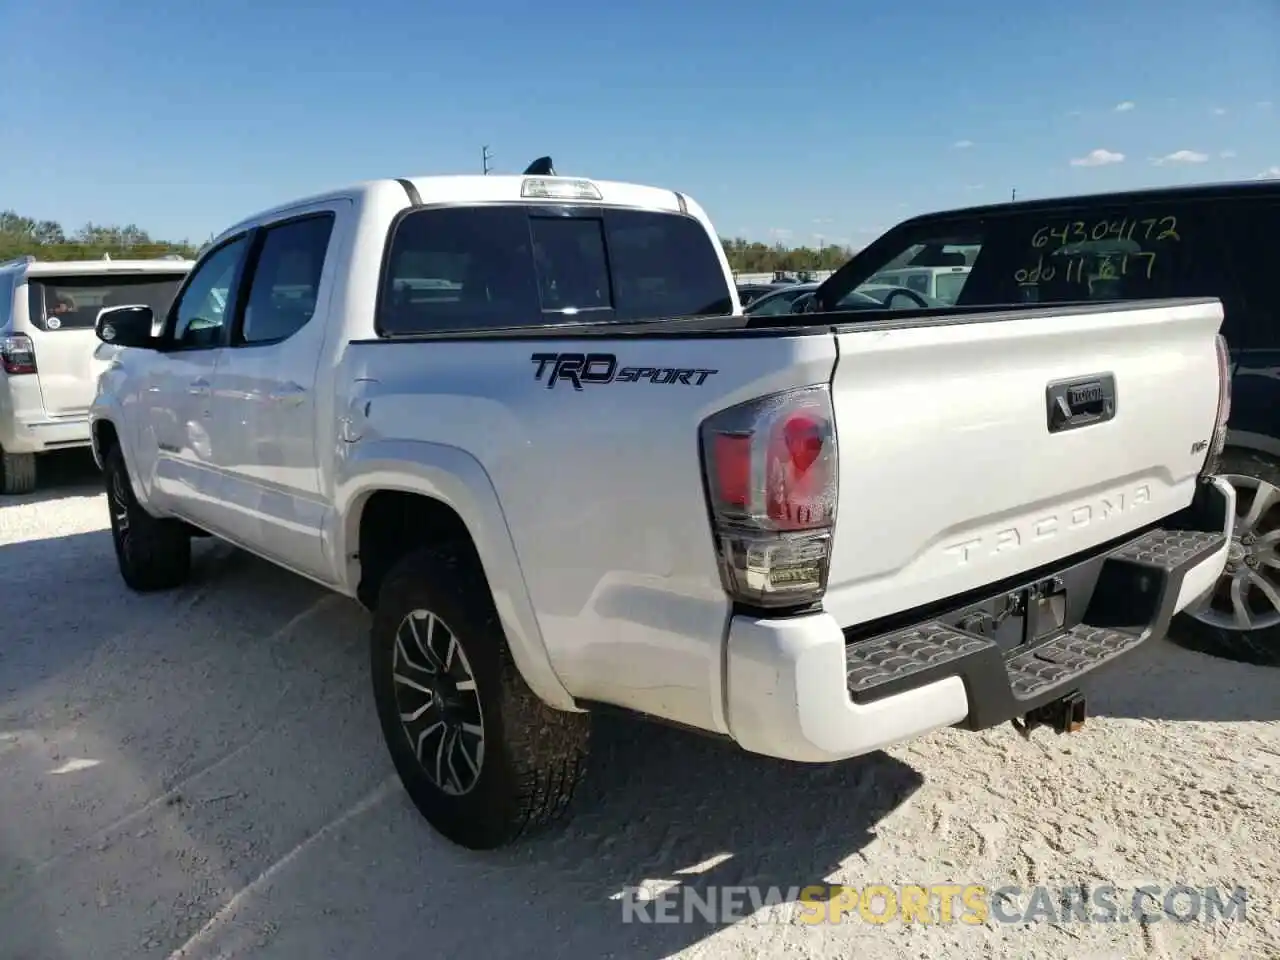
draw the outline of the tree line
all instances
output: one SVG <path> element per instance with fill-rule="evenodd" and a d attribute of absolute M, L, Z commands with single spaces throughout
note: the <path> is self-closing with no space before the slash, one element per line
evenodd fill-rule
<path fill-rule="evenodd" d="M 793 274 L 799 271 L 824 271 L 837 269 L 850 259 L 855 252 L 852 248 L 838 245 L 825 245 L 817 249 L 805 246 L 788 247 L 780 243 L 769 245 L 739 238 L 727 239 L 722 237 L 720 239 L 732 271 L 744 273 L 762 273 L 780 271 Z"/>
<path fill-rule="evenodd" d="M 113 226 L 88 223 L 77 230 L 69 231 L 56 221 L 36 219 L 9 210 L 0 212 L 0 263 L 29 253 L 42 260 L 101 259 L 104 254 L 117 259 L 126 257 L 146 259 L 172 254 L 194 258 L 199 248 L 186 241 L 179 242 L 156 240 L 137 225 Z M 790 273 L 805 270 L 834 270 L 848 260 L 854 252 L 851 248 L 835 245 L 826 245 L 818 249 L 807 247 L 788 247 L 779 243 L 771 245 L 739 238 L 719 238 L 734 272 L 755 273 L 782 271 Z"/>
<path fill-rule="evenodd" d="M 69 231 L 56 221 L 38 219 L 21 215 L 12 210 L 0 211 L 0 263 L 25 255 L 33 255 L 42 260 L 61 261 L 83 259 L 101 259 L 104 254 L 116 259 L 127 258 L 149 259 L 172 254 L 193 258 L 198 249 L 188 242 L 173 242 L 154 239 L 146 231 L 135 225 L 112 226 L 89 223 L 77 230 Z"/>

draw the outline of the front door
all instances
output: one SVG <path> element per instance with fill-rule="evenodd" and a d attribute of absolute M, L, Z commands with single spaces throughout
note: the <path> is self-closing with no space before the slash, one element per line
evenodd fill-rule
<path fill-rule="evenodd" d="M 212 429 L 215 465 L 222 479 L 228 534 L 296 571 L 327 580 L 332 572 L 322 534 L 327 507 L 322 497 L 317 457 L 317 369 L 328 327 L 334 257 L 326 257 L 335 235 L 335 208 L 331 206 L 261 227 L 249 270 L 244 305 L 232 327 L 230 346 L 225 350 L 214 381 Z"/>
<path fill-rule="evenodd" d="M 143 449 L 152 453 L 152 486 L 160 506 L 215 533 L 222 532 L 225 522 L 219 474 L 214 464 L 216 456 L 210 429 L 212 386 L 226 344 L 234 302 L 249 245 L 249 235 L 242 235 L 223 244 L 196 266 L 188 284 L 173 304 L 166 321 L 163 352 L 156 360 L 140 401 L 146 406 Z"/>

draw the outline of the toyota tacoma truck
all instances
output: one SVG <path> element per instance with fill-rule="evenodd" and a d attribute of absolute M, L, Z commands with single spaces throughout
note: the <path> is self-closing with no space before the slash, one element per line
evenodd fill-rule
<path fill-rule="evenodd" d="M 679 191 L 543 173 L 523 176 L 424 177 L 371 181 L 259 213 L 226 230 L 203 252 L 166 313 L 138 304 L 103 310 L 96 322 L 104 368 L 91 412 L 93 451 L 104 471 L 114 547 L 124 583 L 137 592 L 179 587 L 189 575 L 192 536 L 213 535 L 358 601 L 370 610 L 372 694 L 391 759 L 407 794 L 438 832 L 467 848 L 494 848 L 562 812 L 584 770 L 593 712 L 615 707 L 724 738 L 753 753 L 800 762 L 837 762 L 945 727 L 1079 727 L 1088 677 L 1166 631 L 1170 619 L 1210 589 L 1224 568 L 1235 510 L 1232 488 L 1212 475 L 1230 404 L 1218 300 L 744 316 L 717 235 L 701 206 Z"/>

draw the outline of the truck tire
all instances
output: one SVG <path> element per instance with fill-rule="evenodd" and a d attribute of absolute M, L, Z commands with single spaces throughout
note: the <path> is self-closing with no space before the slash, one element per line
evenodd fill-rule
<path fill-rule="evenodd" d="M 420 813 L 442 836 L 472 850 L 494 849 L 514 841 L 529 828 L 553 821 L 565 811 L 584 773 L 590 734 L 590 717 L 548 707 L 529 689 L 514 663 L 482 571 L 468 551 L 448 547 L 415 552 L 397 563 L 382 583 L 374 609 L 371 633 L 371 668 L 374 696 L 384 738 L 401 782 Z"/>
<path fill-rule="evenodd" d="M 0 493 L 11 495 L 29 493 L 35 489 L 37 476 L 35 455 L 31 453 L 19 454 L 5 452 L 0 448 Z"/>
<path fill-rule="evenodd" d="M 1185 611 L 1169 637 L 1186 648 L 1240 662 L 1257 665 L 1280 666 L 1280 465 L 1263 455 L 1235 448 L 1225 451 L 1217 473 L 1232 484 L 1238 496 L 1236 527 L 1227 568 L 1208 602 Z M 1242 607 L 1247 615 L 1247 626 L 1238 614 Z"/>
<path fill-rule="evenodd" d="M 120 572 L 127 586 L 136 592 L 149 592 L 176 588 L 188 579 L 191 566 L 191 542 L 185 528 L 177 521 L 152 517 L 136 500 L 122 452 L 118 446 L 112 446 L 104 458 L 104 470 L 113 542 Z"/>

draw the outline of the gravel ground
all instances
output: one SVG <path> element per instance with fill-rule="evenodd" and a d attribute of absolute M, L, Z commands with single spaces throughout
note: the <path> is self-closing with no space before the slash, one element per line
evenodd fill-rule
<path fill-rule="evenodd" d="M 356 605 L 226 546 L 201 541 L 192 586 L 164 596 L 133 597 L 118 580 L 96 474 L 77 460 L 36 493 L 0 505 L 0 958 L 263 957 L 600 957 L 1171 957 L 1280 957 L 1280 671 L 1226 663 L 1161 642 L 1096 684 L 1087 728 L 1071 738 L 1040 731 L 1027 742 L 1007 727 L 980 736 L 949 731 L 850 763 L 812 768 L 767 761 L 701 738 L 624 719 L 601 719 L 589 776 L 568 824 L 507 851 L 477 855 L 446 845 L 419 819 L 394 781 L 366 689 L 365 615 Z M 854 915 L 843 924 L 805 925 L 794 903 L 758 910 L 733 923 L 623 924 L 622 890 L 677 882 L 704 897 L 729 885 L 774 886 L 967 883 L 1121 888 L 1121 907 L 1135 884 L 1247 887 L 1246 915 L 1231 922 L 873 924 Z"/>

